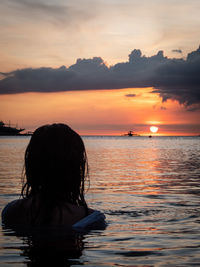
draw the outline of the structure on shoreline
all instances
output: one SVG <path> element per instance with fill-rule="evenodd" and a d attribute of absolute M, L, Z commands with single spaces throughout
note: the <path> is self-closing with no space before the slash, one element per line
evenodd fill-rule
<path fill-rule="evenodd" d="M 15 127 L 13 127 L 9 124 L 6 124 L 2 121 L 0 121 L 0 135 L 3 136 L 9 136 L 16 135 L 20 135 L 20 133 L 24 130 L 26 129 L 24 129 Z"/>

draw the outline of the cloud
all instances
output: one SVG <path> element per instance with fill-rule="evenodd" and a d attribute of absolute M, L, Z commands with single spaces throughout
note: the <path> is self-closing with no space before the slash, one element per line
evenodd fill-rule
<path fill-rule="evenodd" d="M 136 49 L 132 51 L 127 62 L 118 63 L 110 67 L 107 66 L 101 57 L 95 57 L 91 59 L 77 59 L 76 63 L 68 68 L 64 66 L 55 69 L 44 67 L 35 69 L 29 68 L 16 70 L 8 73 L 3 73 L 4 78 L 0 80 L 0 94 L 12 94 L 30 92 L 56 92 L 60 91 L 112 89 L 141 87 L 153 87 L 152 93 L 159 94 L 164 102 L 170 99 L 175 100 L 186 106 L 191 106 L 195 105 L 196 108 L 200 106 L 200 47 L 195 51 L 189 53 L 186 59 L 171 59 L 164 56 L 163 51 L 159 51 L 157 54 L 150 57 L 143 56 L 140 50 Z"/>
<path fill-rule="evenodd" d="M 136 97 L 138 95 L 134 94 L 127 94 L 124 96 L 128 97 L 133 98 L 131 97 Z"/>
<path fill-rule="evenodd" d="M 17 17 L 17 24 L 19 20 L 24 23 L 25 21 L 29 24 L 31 21 L 35 24 L 39 23 L 41 26 L 45 22 L 53 25 L 60 28 L 73 27 L 71 26 L 78 28 L 77 24 L 86 21 L 94 16 L 94 15 L 85 5 L 81 5 L 78 3 L 67 1 L 56 1 L 36 0 L 7 0 L 2 3 L 4 8 L 6 7 L 9 11 L 9 21 L 13 22 L 12 21 L 12 17 Z"/>
<path fill-rule="evenodd" d="M 28 14 L 29 18 L 30 16 L 35 15 L 37 18 L 41 16 L 45 17 L 43 16 L 56 17 L 63 17 L 64 15 L 66 16 L 69 10 L 69 7 L 63 5 L 48 3 L 44 1 L 38 0 L 33 1 L 31 0 L 8 0 L 3 4 L 9 7 L 11 11 L 12 10 L 16 12 L 15 13 L 25 16 L 26 14 L 25 12 L 28 12 L 27 16 Z"/>
<path fill-rule="evenodd" d="M 172 52 L 177 53 L 178 53 L 182 54 L 182 50 L 180 49 L 173 49 Z"/>
<path fill-rule="evenodd" d="M 189 53 L 186 60 L 180 59 L 175 59 L 167 60 L 166 64 L 164 64 L 157 69 L 157 73 L 152 76 L 152 83 L 154 88 L 153 92 L 160 94 L 164 102 L 168 99 L 176 100 L 181 104 L 188 106 L 195 105 L 200 105 L 200 47 L 195 51 Z"/>

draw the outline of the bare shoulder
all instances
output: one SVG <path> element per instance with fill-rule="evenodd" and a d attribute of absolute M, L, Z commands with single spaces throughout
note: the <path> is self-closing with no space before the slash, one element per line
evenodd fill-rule
<path fill-rule="evenodd" d="M 85 207 L 81 206 L 78 206 L 68 203 L 66 204 L 66 208 L 63 209 L 63 224 L 72 225 L 74 224 L 85 217 L 93 212 L 93 210 L 89 208 L 87 213 Z"/>
<path fill-rule="evenodd" d="M 15 224 L 19 222 L 21 220 L 23 220 L 23 216 L 24 212 L 23 211 L 22 213 L 25 200 L 23 199 L 20 199 L 12 201 L 6 205 L 2 211 L 2 215 L 1 213 L 2 218 L 2 222 L 5 224 Z"/>
<path fill-rule="evenodd" d="M 29 225 L 31 222 L 31 218 L 37 216 L 35 223 L 39 225 L 43 219 L 45 215 L 45 206 L 41 203 L 40 199 L 36 197 L 34 200 L 32 198 L 26 199 L 19 199 L 11 202 L 6 205 L 2 212 L 2 222 L 6 225 Z M 66 203 L 58 207 L 59 206 L 55 206 L 51 211 L 52 213 L 50 217 L 49 225 L 62 225 L 71 226 L 84 218 L 88 215 L 92 214 L 95 210 L 88 208 L 88 210 L 84 207 L 75 205 L 68 203 Z"/>

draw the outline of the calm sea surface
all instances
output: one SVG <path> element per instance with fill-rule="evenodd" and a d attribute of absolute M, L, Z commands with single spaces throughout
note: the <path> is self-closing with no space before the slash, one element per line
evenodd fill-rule
<path fill-rule="evenodd" d="M 69 242 L 62 236 L 61 240 L 57 237 L 56 243 L 52 245 L 50 240 L 55 262 L 58 262 L 53 266 L 72 266 L 76 265 L 99 266 L 200 266 L 200 141 L 200 137 L 155 137 L 151 138 L 145 137 L 83 137 L 88 155 L 90 170 L 90 187 L 87 193 L 87 199 L 90 207 L 101 210 L 105 213 L 108 225 L 105 230 L 93 230 L 79 236 L 79 249 L 77 254 L 65 244 Z M 21 176 L 23 165 L 23 154 L 30 137 L 0 137 L 0 210 L 4 207 L 6 203 L 19 197 L 21 186 Z M 0 266 L 37 266 L 40 262 L 47 263 L 51 253 L 45 255 L 44 247 L 30 236 L 23 236 L 11 230 L 1 228 L 0 237 Z"/>

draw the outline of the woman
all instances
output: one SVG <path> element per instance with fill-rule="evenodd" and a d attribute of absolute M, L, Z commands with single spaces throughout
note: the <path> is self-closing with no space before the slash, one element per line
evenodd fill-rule
<path fill-rule="evenodd" d="M 88 169 L 87 158 L 84 144 L 80 136 L 68 126 L 64 124 L 52 124 L 39 127 L 33 134 L 25 152 L 25 182 L 22 188 L 21 199 L 13 201 L 6 206 L 2 213 L 2 220 L 5 225 L 31 225 L 35 226 L 46 225 L 51 226 L 58 225 L 78 227 L 82 228 L 87 227 L 92 224 L 104 221 L 105 216 L 100 212 L 89 209 L 84 197 L 84 190 L 85 180 L 88 174 Z"/>

